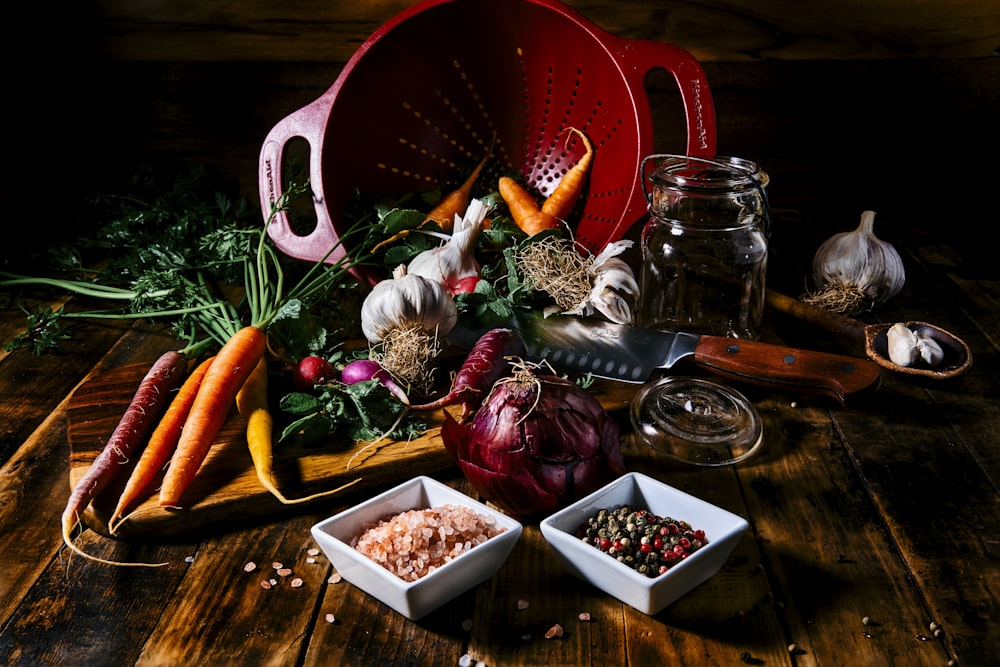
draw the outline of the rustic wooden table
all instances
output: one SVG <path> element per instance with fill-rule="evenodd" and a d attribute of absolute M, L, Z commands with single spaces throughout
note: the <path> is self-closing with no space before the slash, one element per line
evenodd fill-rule
<path fill-rule="evenodd" d="M 918 225 L 903 239 L 894 239 L 909 270 L 906 289 L 877 315 L 879 320 L 923 319 L 964 337 L 976 362 L 967 374 L 942 382 L 884 374 L 880 389 L 842 407 L 825 398 L 741 386 L 764 420 L 765 442 L 760 455 L 736 466 L 705 470 L 656 459 L 627 441 L 628 465 L 747 518 L 752 527 L 718 575 L 656 616 L 646 616 L 564 573 L 535 525 L 529 524 L 500 573 L 417 623 L 409 621 L 346 582 L 330 583 L 331 567 L 322 555 L 310 563 L 310 525 L 360 499 L 348 496 L 298 508 L 275 518 L 245 517 L 196 537 L 117 541 L 86 531 L 79 542 L 88 552 L 117 560 L 169 561 L 163 569 L 115 568 L 82 560 L 62 548 L 57 523 L 70 489 L 65 420 L 69 398 L 80 384 L 130 362 L 148 362 L 172 340 L 138 329 L 80 322 L 67 353 L 36 358 L 23 350 L 0 357 L 0 663 L 7 665 L 74 664 L 458 665 L 465 654 L 487 665 L 609 664 L 828 664 L 987 665 L 1000 650 L 1000 543 L 1000 468 L 995 439 L 1000 427 L 996 369 L 999 288 L 996 271 L 981 263 L 975 249 L 921 236 Z M 808 258 L 800 249 L 813 243 L 808 216 L 782 209 L 777 229 L 798 229 L 775 237 L 771 285 L 791 293 Z M 856 346 L 770 312 L 765 339 L 861 356 Z M 286 577 L 268 591 L 259 585 L 273 562 L 283 563 L 304 583 L 293 588 Z M 7 311 L 0 323 L 0 336 L 8 340 L 23 323 L 17 312 Z M 436 476 L 471 493 L 457 469 L 446 465 Z M 544 639 L 545 631 L 558 622 L 566 631 L 560 639 Z M 255 573 L 243 571 L 249 560 L 261 565 Z"/>
<path fill-rule="evenodd" d="M 759 456 L 733 467 L 700 470 L 656 459 L 629 445 L 628 465 L 747 518 L 751 528 L 718 575 L 654 617 L 644 615 L 563 573 L 536 526 L 529 524 L 498 575 L 418 622 L 410 622 L 346 582 L 332 584 L 325 558 L 309 563 L 312 524 L 374 493 L 373 489 L 265 517 L 246 516 L 196 536 L 117 542 L 88 531 L 79 539 L 86 551 L 116 560 L 169 561 L 163 569 L 112 568 L 73 557 L 61 544 L 58 520 L 70 491 L 66 420 L 71 398 L 82 384 L 129 363 L 148 363 L 174 341 L 143 329 L 80 321 L 65 354 L 0 353 L 0 665 L 447 665 L 548 665 L 995 665 L 1000 651 L 1000 385 L 1000 289 L 996 251 L 981 231 L 995 220 L 998 86 L 996 8 L 985 0 L 956 4 L 907 0 L 877 3 L 742 1 L 663 3 L 620 0 L 573 0 L 569 3 L 615 34 L 677 42 L 705 63 L 717 108 L 720 151 L 757 160 L 772 175 L 771 200 L 778 209 L 767 283 L 789 295 L 800 293 L 813 251 L 824 237 L 854 227 L 863 208 L 878 209 L 877 232 L 900 249 L 908 272 L 905 290 L 865 321 L 927 320 L 960 335 L 971 347 L 975 363 L 967 374 L 941 383 L 884 373 L 881 389 L 841 407 L 824 398 L 741 386 L 764 419 L 765 444 Z M 44 25 L 51 70 L 25 63 L 7 71 L 19 103 L 5 105 L 11 161 L 3 182 L 0 265 L 23 254 L 26 228 L 36 247 L 73 228 L 73 191 L 102 186 L 109 172 L 133 169 L 138 154 L 149 151 L 216 165 L 251 199 L 256 195 L 259 142 L 275 122 L 323 92 L 364 38 L 412 1 L 337 0 L 285 2 L 209 0 L 199 3 L 120 3 L 92 0 L 53 13 L 47 5 L 19 4 L 24 29 Z M 769 312 L 764 339 L 861 356 L 858 346 Z M 673 139 L 671 82 L 650 77 L 660 135 Z M 304 582 L 261 588 L 262 573 L 278 561 Z M 7 341 L 24 326 L 21 311 L 0 310 L 0 340 Z M 445 466 L 434 476 L 470 492 L 457 468 Z M 10 62 L 24 62 L 21 44 L 8 40 Z M 543 638 L 555 622 L 566 628 L 560 639 Z"/>

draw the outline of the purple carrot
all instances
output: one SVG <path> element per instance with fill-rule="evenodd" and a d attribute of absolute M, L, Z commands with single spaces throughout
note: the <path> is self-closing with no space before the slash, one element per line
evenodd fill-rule
<path fill-rule="evenodd" d="M 473 347 L 454 379 L 449 393 L 432 402 L 410 408 L 414 410 L 431 410 L 461 404 L 463 410 L 459 421 L 464 422 L 488 393 L 497 381 L 508 374 L 510 369 L 510 358 L 523 356 L 525 352 L 524 342 L 512 329 L 497 328 L 484 333 Z"/>
<path fill-rule="evenodd" d="M 114 565 L 153 565 L 142 563 L 121 563 L 106 560 L 87 554 L 74 543 L 72 533 L 80 523 L 82 515 L 94 497 L 101 493 L 116 477 L 134 455 L 140 451 L 147 436 L 169 403 L 172 391 L 179 387 L 185 376 L 186 360 L 183 354 L 175 351 L 167 351 L 155 362 L 141 382 L 124 414 L 102 450 L 72 491 L 61 519 L 63 540 L 71 550 L 91 560 Z"/>

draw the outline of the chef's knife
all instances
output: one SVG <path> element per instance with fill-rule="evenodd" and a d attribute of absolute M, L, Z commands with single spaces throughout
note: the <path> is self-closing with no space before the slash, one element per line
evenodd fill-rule
<path fill-rule="evenodd" d="M 874 387 L 880 380 L 880 368 L 868 360 L 822 352 L 797 349 L 750 340 L 686 333 L 670 333 L 572 316 L 556 315 L 545 317 L 535 312 L 517 311 L 511 318 L 490 320 L 490 326 L 472 329 L 460 323 L 447 336 L 453 344 L 468 348 L 475 344 L 481 334 L 494 327 L 508 327 L 518 332 L 525 344 L 528 361 L 546 361 L 559 371 L 590 374 L 596 377 L 632 383 L 645 383 L 655 371 L 672 368 L 678 361 L 690 357 L 697 366 L 719 375 L 758 385 L 786 390 L 798 390 L 829 395 L 844 404 L 846 395 Z"/>

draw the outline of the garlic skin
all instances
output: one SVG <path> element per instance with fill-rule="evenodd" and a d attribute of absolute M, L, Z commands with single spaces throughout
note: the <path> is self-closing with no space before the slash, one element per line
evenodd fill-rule
<path fill-rule="evenodd" d="M 925 331 L 917 330 L 912 330 L 903 323 L 896 323 L 887 331 L 888 347 L 890 360 L 900 366 L 909 367 L 921 362 L 931 368 L 939 366 L 944 361 L 944 353 L 939 343 Z"/>
<path fill-rule="evenodd" d="M 905 282 L 905 272 L 901 257 L 890 243 L 879 240 L 873 232 L 875 211 L 866 211 L 862 213 L 860 225 L 853 231 L 835 234 L 824 242 L 815 253 L 812 265 L 813 279 L 818 291 L 803 297 L 805 301 L 840 313 L 855 314 L 877 307 L 900 292 Z"/>
<path fill-rule="evenodd" d="M 445 336 L 457 323 L 458 312 L 454 301 L 440 282 L 419 275 L 409 274 L 405 265 L 401 265 L 393 271 L 393 277 L 379 282 L 372 289 L 363 302 L 360 315 L 362 331 L 369 342 L 379 344 L 390 330 L 419 326 L 426 331 Z"/>
<path fill-rule="evenodd" d="M 638 300 L 639 288 L 631 267 L 618 256 L 634 244 L 630 239 L 610 243 L 594 258 L 588 269 L 592 287 L 587 297 L 574 309 L 566 312 L 566 314 L 585 316 L 593 315 L 595 311 L 600 313 L 611 322 L 631 325 Z"/>
<path fill-rule="evenodd" d="M 470 203 L 462 217 L 456 214 L 452 233 L 447 242 L 436 248 L 424 251 L 412 259 L 407 268 L 409 275 L 417 275 L 442 283 L 451 296 L 460 291 L 463 279 L 479 276 L 481 267 L 474 255 L 475 245 L 488 211 L 487 205 L 482 200 L 474 199 Z"/>

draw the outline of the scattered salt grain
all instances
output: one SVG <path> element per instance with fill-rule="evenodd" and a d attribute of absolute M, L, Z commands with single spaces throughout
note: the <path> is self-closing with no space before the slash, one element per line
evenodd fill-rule
<path fill-rule="evenodd" d="M 183 560 L 188 563 L 192 563 L 194 560 L 194 556 L 188 556 Z"/>
<path fill-rule="evenodd" d="M 297 588 L 303 586 L 304 582 L 301 578 L 295 578 L 290 581 L 290 586 L 293 588 Z"/>
<path fill-rule="evenodd" d="M 257 566 L 255 562 L 251 561 L 245 564 L 243 568 L 244 572 L 248 572 L 247 573 L 251 572 L 255 570 Z"/>
<path fill-rule="evenodd" d="M 335 622 L 335 615 L 331 613 L 327 613 L 325 617 L 326 622 L 331 624 Z"/>
<path fill-rule="evenodd" d="M 307 557 L 306 562 L 309 564 L 314 564 L 316 563 L 316 559 L 311 557 Z"/>
<path fill-rule="evenodd" d="M 518 610 L 522 610 L 526 609 L 529 605 L 528 601 L 521 599 L 520 598 L 517 602 L 517 608 Z"/>
<path fill-rule="evenodd" d="M 273 562 L 272 567 L 274 570 L 278 570 L 283 568 L 284 567 L 282 563 L 280 562 Z"/>
<path fill-rule="evenodd" d="M 467 632 L 471 630 L 473 624 L 471 619 L 467 619 L 463 621 L 462 626 L 463 631 Z"/>
<path fill-rule="evenodd" d="M 289 576 L 292 572 L 293 571 L 289 568 L 279 568 L 281 569 L 277 569 L 277 574 L 282 577 L 284 577 Z"/>
<path fill-rule="evenodd" d="M 306 553 L 310 556 L 316 556 L 320 553 L 319 549 L 315 548 L 310 548 Z"/>
<path fill-rule="evenodd" d="M 373 524 L 366 524 L 361 535 L 351 540 L 351 546 L 403 580 L 415 581 L 505 530 L 496 524 L 495 518 L 482 515 L 467 507 L 446 504 L 435 508 L 406 511 Z"/>
<path fill-rule="evenodd" d="M 266 590 L 271 588 L 272 584 L 267 580 L 264 580 L 260 582 L 261 587 Z"/>
<path fill-rule="evenodd" d="M 559 638 L 563 636 L 563 627 L 559 624 L 555 624 L 546 632 L 545 637 L 546 639 Z"/>
<path fill-rule="evenodd" d="M 591 620 L 591 614 L 588 612 L 581 612 L 578 616 L 578 620 L 586 622 Z"/>
<path fill-rule="evenodd" d="M 328 583 L 332 584 L 336 584 L 342 582 L 342 576 L 339 572 L 334 572 L 328 579 Z"/>

